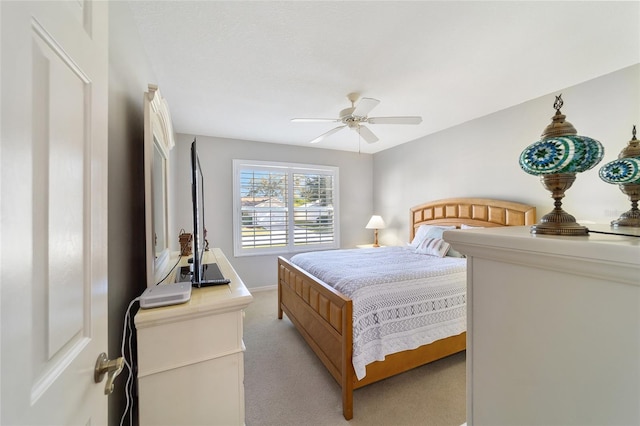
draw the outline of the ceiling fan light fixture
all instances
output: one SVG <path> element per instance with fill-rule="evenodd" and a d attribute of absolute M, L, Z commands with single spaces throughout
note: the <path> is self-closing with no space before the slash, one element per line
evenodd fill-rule
<path fill-rule="evenodd" d="M 356 104 L 359 96 L 356 92 L 346 95 L 351 102 L 351 106 L 340 111 L 338 119 L 315 118 L 295 118 L 290 121 L 295 122 L 338 122 L 343 124 L 313 139 L 310 143 L 317 143 L 345 127 L 356 130 L 367 143 L 376 143 L 379 139 L 372 131 L 363 125 L 364 123 L 373 124 L 421 124 L 422 118 L 418 116 L 377 117 L 368 117 L 368 113 L 381 102 L 373 98 L 363 98 Z"/>

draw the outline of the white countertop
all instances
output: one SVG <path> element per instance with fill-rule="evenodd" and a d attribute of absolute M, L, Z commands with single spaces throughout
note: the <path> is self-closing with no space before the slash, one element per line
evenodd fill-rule
<path fill-rule="evenodd" d="M 142 328 L 182 319 L 208 315 L 214 312 L 218 313 L 242 309 L 248 305 L 254 299 L 223 253 L 219 248 L 214 248 L 205 253 L 204 263 L 217 263 L 223 275 L 232 281 L 227 285 L 223 285 L 192 289 L 191 299 L 186 303 L 150 309 L 140 309 L 135 317 L 135 324 L 137 328 Z"/>
<path fill-rule="evenodd" d="M 640 286 L 640 237 L 633 236 L 604 234 L 591 232 L 586 236 L 560 236 L 531 234 L 529 226 L 512 227 L 480 228 L 466 230 L 446 230 L 442 237 L 457 250 L 469 257 L 492 259 L 496 258 L 507 259 L 513 263 L 527 264 L 531 266 L 555 269 L 574 268 L 572 272 L 590 276 L 597 276 L 603 264 L 616 266 L 616 280 Z M 591 225 L 591 231 L 622 232 L 630 234 L 640 233 L 638 229 L 614 229 L 606 225 Z"/>

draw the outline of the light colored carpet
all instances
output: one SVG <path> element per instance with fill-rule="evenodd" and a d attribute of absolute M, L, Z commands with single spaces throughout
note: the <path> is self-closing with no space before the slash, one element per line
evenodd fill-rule
<path fill-rule="evenodd" d="M 342 415 L 341 391 L 339 386 L 286 317 L 282 320 L 277 320 L 277 290 L 253 291 L 254 301 L 247 309 L 244 323 L 245 361 L 245 408 L 247 426 L 272 426 L 389 425 L 443 425 L 461 426 L 466 420 L 466 390 L 465 353 L 460 353 L 354 391 L 354 418 L 347 422 Z"/>

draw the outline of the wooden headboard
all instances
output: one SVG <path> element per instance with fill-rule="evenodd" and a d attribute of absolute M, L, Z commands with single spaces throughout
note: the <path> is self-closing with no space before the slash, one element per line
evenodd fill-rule
<path fill-rule="evenodd" d="M 423 224 L 436 225 L 454 225 L 458 227 L 463 224 L 474 226 L 488 227 L 533 225 L 536 221 L 536 208 L 532 206 L 514 202 L 480 198 L 452 198 L 433 201 L 410 208 L 410 241 L 412 240 L 418 227 Z"/>

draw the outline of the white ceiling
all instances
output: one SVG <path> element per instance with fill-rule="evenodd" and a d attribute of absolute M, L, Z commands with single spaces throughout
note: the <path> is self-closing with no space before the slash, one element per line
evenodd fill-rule
<path fill-rule="evenodd" d="M 143 42 L 159 86 L 170 107 L 176 133 L 182 133 L 374 153 L 640 62 L 640 3 L 636 1 L 617 2 L 429 1 L 256 1 L 135 1 L 128 1 Z M 359 140 L 357 133 L 345 128 L 319 144 L 309 145 L 309 141 L 337 125 L 330 123 L 290 123 L 292 117 L 337 118 L 339 110 L 351 106 L 345 95 L 353 91 L 382 101 L 369 116 L 420 115 L 424 121 L 419 125 L 369 125 L 381 140 L 371 145 Z"/>

